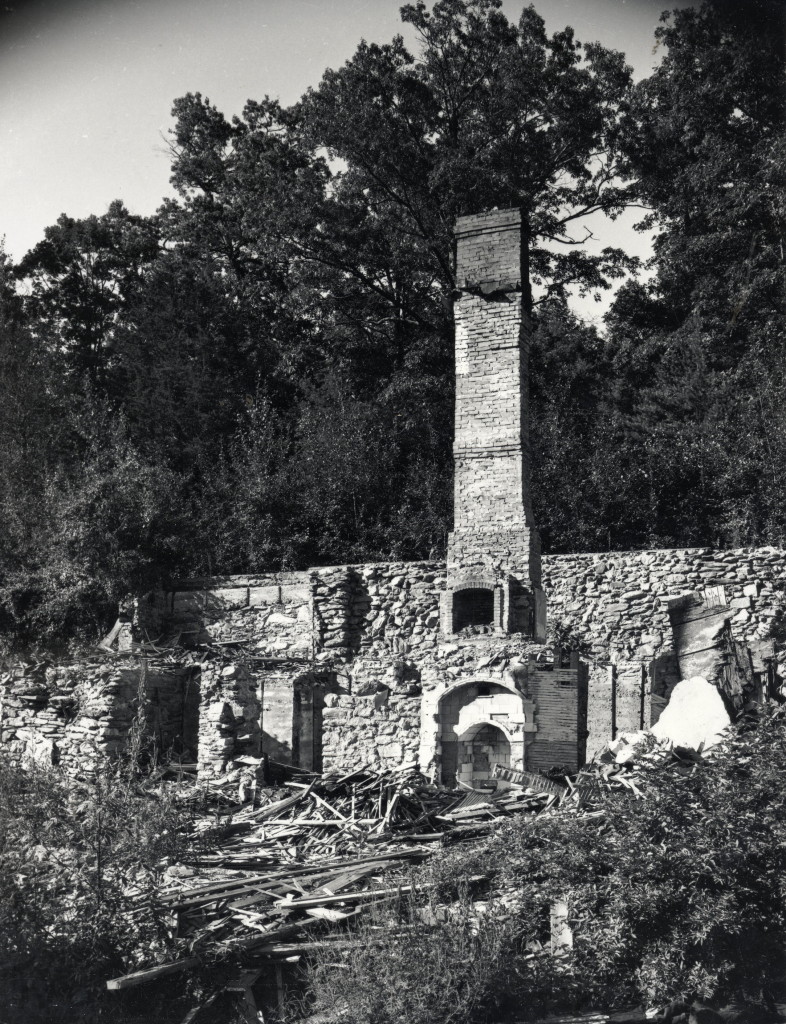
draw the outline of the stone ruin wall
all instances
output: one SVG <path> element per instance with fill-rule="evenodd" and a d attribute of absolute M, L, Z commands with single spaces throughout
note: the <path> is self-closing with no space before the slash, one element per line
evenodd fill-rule
<path fill-rule="evenodd" d="M 13 759 L 29 756 L 43 764 L 57 765 L 70 774 L 90 773 L 101 759 L 115 756 L 127 747 L 132 730 L 139 715 L 140 689 L 144 692 L 144 711 L 140 729 L 154 749 L 164 752 L 169 750 L 178 737 L 191 734 L 195 745 L 199 711 L 199 681 L 192 671 L 177 669 L 170 665 L 140 666 L 140 659 L 130 655 L 65 665 L 26 663 L 0 666 L 0 745 Z"/>
<path fill-rule="evenodd" d="M 551 709 L 552 734 L 527 737 L 530 763 L 559 762 L 559 743 L 568 744 L 582 694 L 557 685 L 557 677 L 535 660 L 539 647 L 519 636 L 457 638 L 439 634 L 439 600 L 446 583 L 443 563 L 423 562 L 324 568 L 303 572 L 193 581 L 175 592 L 152 595 L 140 604 L 137 639 L 153 640 L 162 657 L 149 659 L 144 671 L 148 729 L 162 748 L 178 734 L 198 744 L 200 767 L 213 771 L 238 753 L 259 751 L 261 721 L 275 732 L 265 738 L 267 748 L 279 735 L 281 760 L 296 754 L 309 765 L 308 744 L 320 745 L 324 767 L 391 766 L 422 759 L 440 742 L 432 737 L 436 698 L 451 684 L 527 678 L 532 702 Z M 603 734 L 648 724 L 679 674 L 673 653 L 667 599 L 697 589 L 722 586 L 732 609 L 733 636 L 744 643 L 784 638 L 786 606 L 786 550 L 767 547 L 726 551 L 687 549 L 543 557 L 543 572 L 551 622 L 561 634 L 583 644 L 590 656 L 588 711 L 590 753 Z M 138 708 L 140 658 L 132 654 L 117 654 L 72 665 L 0 667 L 0 743 L 15 756 L 34 752 L 46 759 L 53 754 L 66 771 L 86 771 L 96 756 L 116 754 L 123 746 Z M 309 699 L 321 704 L 321 736 L 300 731 L 301 751 L 286 749 L 295 717 L 309 718 Z M 309 766 L 320 767 L 314 754 Z"/>
<path fill-rule="evenodd" d="M 654 670 L 669 690 L 677 680 L 677 668 L 673 654 L 671 626 L 668 615 L 668 599 L 693 591 L 722 585 L 732 613 L 731 626 L 736 640 L 749 644 L 771 638 L 780 643 L 786 640 L 786 550 L 774 547 L 721 550 L 702 548 L 543 556 L 544 587 L 548 595 L 550 624 L 566 630 L 574 639 L 585 643 L 593 660 L 600 662 L 656 662 Z"/>

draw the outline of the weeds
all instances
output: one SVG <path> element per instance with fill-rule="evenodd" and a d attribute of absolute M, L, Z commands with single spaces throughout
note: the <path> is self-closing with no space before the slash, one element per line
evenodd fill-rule
<path fill-rule="evenodd" d="M 31 763 L 21 767 L 0 756 L 0 966 L 5 967 L 6 1015 L 12 1015 L 17 1007 L 21 1019 L 33 1020 L 37 1011 L 51 1015 L 53 1006 L 71 1002 L 100 1004 L 106 978 L 125 971 L 157 954 L 163 959 L 174 945 L 166 923 L 157 914 L 153 897 L 161 878 L 162 864 L 183 855 L 191 818 L 176 800 L 175 786 L 146 784 L 128 763 L 103 764 L 91 779 L 79 781 Z"/>
<path fill-rule="evenodd" d="M 645 800 L 608 796 L 602 821 L 559 815 L 536 823 L 518 816 L 500 824 L 485 844 L 444 853 L 413 873 L 416 893 L 394 909 L 378 909 L 374 920 L 360 928 L 356 942 L 345 955 L 334 955 L 327 947 L 315 957 L 309 978 L 315 1003 L 345 1024 L 477 1024 L 508 1019 L 536 1018 L 552 1012 L 666 1005 L 672 1001 L 700 1000 L 718 1006 L 737 1000 L 767 1011 L 781 976 L 786 943 L 786 800 L 782 782 L 786 768 L 786 711 L 769 708 L 747 724 L 707 764 L 651 773 Z M 570 955 L 548 955 L 550 906 L 557 900 L 568 904 L 575 945 Z M 466 880 L 483 873 L 486 888 L 471 895 Z"/>

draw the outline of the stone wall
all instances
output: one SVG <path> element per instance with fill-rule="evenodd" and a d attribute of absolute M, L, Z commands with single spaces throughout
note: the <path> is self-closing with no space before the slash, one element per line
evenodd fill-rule
<path fill-rule="evenodd" d="M 189 648 L 208 645 L 247 643 L 254 655 L 272 657 L 287 657 L 310 660 L 314 652 L 314 629 L 312 605 L 312 579 L 308 572 L 192 579 L 171 591 L 147 595 L 138 602 L 135 625 L 138 638 L 149 640 L 160 639 L 168 643 L 177 642 Z"/>
<path fill-rule="evenodd" d="M 196 753 L 198 722 L 198 681 L 190 670 L 153 668 L 136 658 L 117 658 L 101 662 L 86 659 L 75 664 L 19 664 L 0 669 L 0 741 L 5 752 L 15 759 L 32 758 L 46 764 L 57 765 L 70 774 L 90 773 L 99 759 L 115 756 L 127 747 L 131 728 L 139 713 L 140 679 L 144 698 L 142 734 L 158 755 L 167 755 L 174 749 L 180 755 L 189 744 Z"/>
<path fill-rule="evenodd" d="M 261 706 L 258 679 L 243 661 L 226 662 L 220 656 L 201 662 L 198 757 L 199 773 L 210 774 L 222 771 L 233 757 L 245 754 L 259 754 Z"/>
<path fill-rule="evenodd" d="M 731 628 L 736 640 L 750 645 L 769 637 L 780 643 L 786 638 L 786 550 L 773 547 L 720 550 L 705 548 L 547 556 L 543 558 L 544 586 L 548 594 L 550 623 L 586 647 L 593 659 L 603 662 L 641 661 L 652 664 L 656 691 L 660 682 L 666 689 L 677 680 L 679 671 L 674 657 L 672 631 L 668 613 L 670 600 L 696 590 L 720 587 L 732 613 Z"/>
<path fill-rule="evenodd" d="M 566 643 L 581 643 L 591 663 L 588 683 L 576 668 L 543 659 L 543 648 L 521 635 L 444 636 L 440 628 L 440 601 L 446 587 L 446 566 L 434 562 L 378 564 L 320 568 L 308 572 L 201 580 L 140 600 L 134 629 L 136 642 L 151 640 L 180 653 L 167 664 L 123 654 L 73 665 L 13 666 L 0 673 L 0 742 L 16 757 L 28 752 L 59 763 L 68 771 L 87 771 L 96 757 L 119 752 L 137 711 L 140 671 L 144 674 L 147 728 L 161 751 L 173 746 L 187 756 L 197 734 L 200 769 L 219 772 L 233 756 L 267 749 L 274 757 L 316 768 L 347 769 L 363 763 L 385 768 L 416 760 L 436 773 L 440 764 L 439 702 L 449 688 L 490 684 L 513 686 L 522 696 L 521 734 L 512 735 L 512 743 L 525 742 L 528 768 L 580 761 L 584 707 L 590 754 L 616 733 L 634 730 L 655 721 L 678 674 L 669 609 L 681 595 L 697 590 L 729 602 L 734 642 L 745 644 L 786 639 L 786 550 L 762 548 L 718 552 L 692 549 L 544 557 L 544 570 L 553 624 Z"/>

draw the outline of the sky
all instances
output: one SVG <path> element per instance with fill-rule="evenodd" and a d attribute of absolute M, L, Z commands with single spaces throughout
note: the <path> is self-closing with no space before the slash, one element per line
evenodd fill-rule
<path fill-rule="evenodd" d="M 11 258 L 19 259 L 64 212 L 75 218 L 104 212 L 111 201 L 119 197 L 134 214 L 151 214 L 170 191 L 167 141 L 173 99 L 198 90 L 228 116 L 240 113 L 246 100 L 271 95 L 288 104 L 318 83 L 325 68 L 339 66 L 350 58 L 361 38 L 384 43 L 403 30 L 399 16 L 400 0 L 4 0 L 0 6 L 0 235 Z M 661 10 L 680 5 L 661 0 L 536 0 L 535 5 L 551 33 L 571 24 L 582 42 L 597 41 L 624 52 L 637 77 L 646 76 L 657 62 L 653 35 Z M 649 243 L 630 229 L 638 216 L 631 212 L 613 224 L 600 217 L 593 227 L 602 244 L 615 244 L 646 257 Z M 510 20 L 518 19 L 523 1 L 504 0 L 503 7 Z M 607 302 L 581 311 L 591 320 L 600 315 Z"/>

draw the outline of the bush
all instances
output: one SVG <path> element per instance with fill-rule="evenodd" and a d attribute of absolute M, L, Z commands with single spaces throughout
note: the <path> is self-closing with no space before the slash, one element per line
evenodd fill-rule
<path fill-rule="evenodd" d="M 155 957 L 171 957 L 173 941 L 153 899 L 159 883 L 161 858 L 178 857 L 184 850 L 187 820 L 174 799 L 174 786 L 144 786 L 126 766 L 107 766 L 94 780 L 79 782 L 32 764 L 21 767 L 0 756 L 0 965 L 5 966 L 6 1021 L 18 1013 L 20 1019 L 71 1019 L 69 1007 L 88 1005 L 98 1016 L 104 1003 L 117 1021 L 118 1000 L 113 992 L 105 1001 L 105 981 Z"/>
<path fill-rule="evenodd" d="M 652 1006 L 679 999 L 721 1003 L 736 999 L 768 1004 L 772 987 L 781 976 L 786 939 L 786 798 L 782 783 L 786 762 L 786 711 L 765 709 L 716 752 L 710 764 L 652 772 L 644 799 L 607 798 L 604 823 L 599 827 L 557 818 L 531 829 L 512 822 L 498 832 L 489 855 L 500 867 L 499 885 L 514 885 L 548 900 L 568 899 L 575 931 L 575 947 L 570 971 L 589 1002 L 610 1007 L 639 1002 Z"/>
<path fill-rule="evenodd" d="M 702 1001 L 718 1006 L 737 1000 L 773 1009 L 772 990 L 781 979 L 786 945 L 786 799 L 782 781 L 786 770 L 786 710 L 766 708 L 745 724 L 707 763 L 683 767 L 673 764 L 649 773 L 645 799 L 606 797 L 603 820 L 562 814 L 533 821 L 520 815 L 501 824 L 483 846 L 442 854 L 414 875 L 421 891 L 454 907 L 448 920 L 428 927 L 423 921 L 423 896 L 412 897 L 399 912 L 396 924 L 365 931 L 359 944 L 338 968 L 334 958 L 322 954 L 312 973 L 312 987 L 320 1005 L 337 1001 L 346 1008 L 345 1024 L 400 1021 L 470 1024 L 503 1019 L 506 1008 L 515 1007 L 518 1017 L 593 1008 L 610 1010 L 633 1005 L 663 1006 L 673 1000 Z M 567 902 L 575 941 L 572 955 L 556 958 L 536 952 L 549 943 L 549 911 L 557 900 Z M 479 915 L 466 896 L 467 879 L 482 873 L 487 877 L 486 912 Z"/>
<path fill-rule="evenodd" d="M 328 942 L 316 955 L 310 982 L 320 1008 L 343 1012 L 340 1020 L 355 1024 L 460 1024 L 476 1020 L 497 1020 L 521 987 L 519 975 L 524 938 L 518 923 L 499 906 L 479 915 L 464 887 L 447 920 L 436 920 L 436 908 L 424 894 L 402 901 L 396 908 L 378 907 L 360 927 L 356 943 L 342 955 L 332 952 Z"/>

